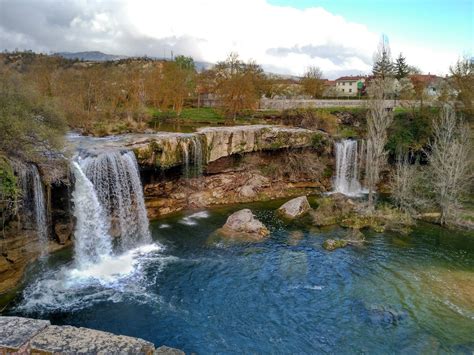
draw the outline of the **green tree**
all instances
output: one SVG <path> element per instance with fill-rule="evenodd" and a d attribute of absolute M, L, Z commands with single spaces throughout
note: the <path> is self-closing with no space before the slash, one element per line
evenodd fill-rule
<path fill-rule="evenodd" d="M 400 80 L 401 79 L 407 77 L 410 71 L 409 68 L 408 64 L 406 63 L 406 59 L 401 52 L 395 62 L 395 77 Z"/>
<path fill-rule="evenodd" d="M 375 77 L 381 79 L 385 79 L 394 76 L 394 68 L 391 57 L 391 51 L 388 39 L 388 37 L 382 34 L 378 47 L 377 51 L 374 55 L 373 61 L 374 61 L 372 72 Z"/>

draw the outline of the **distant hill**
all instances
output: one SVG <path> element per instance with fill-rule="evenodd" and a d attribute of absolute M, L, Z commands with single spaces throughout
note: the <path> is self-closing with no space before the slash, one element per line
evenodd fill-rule
<path fill-rule="evenodd" d="M 106 61 L 113 61 L 127 58 L 127 56 L 114 55 L 108 54 L 103 53 L 99 51 L 87 51 L 83 52 L 61 52 L 55 53 L 52 55 L 62 57 L 68 59 L 76 59 L 84 61 L 95 61 L 99 62 Z"/>
<path fill-rule="evenodd" d="M 129 56 L 108 54 L 98 51 L 86 51 L 82 52 L 61 52 L 55 53 L 52 55 L 62 57 L 66 59 L 75 59 L 83 61 L 103 62 L 106 61 L 115 61 L 123 59 L 130 58 Z M 209 68 L 213 66 L 213 64 L 208 62 L 199 61 L 195 61 L 195 66 L 197 71 L 201 71 Z M 169 58 L 155 57 L 148 57 L 155 60 L 169 60 Z"/>

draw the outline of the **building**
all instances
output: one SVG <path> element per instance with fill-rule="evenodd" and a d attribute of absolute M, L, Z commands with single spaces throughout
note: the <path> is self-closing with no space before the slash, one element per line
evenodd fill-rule
<path fill-rule="evenodd" d="M 344 76 L 336 79 L 336 90 L 339 96 L 357 96 L 360 90 L 364 85 L 366 80 L 366 76 Z"/>
<path fill-rule="evenodd" d="M 419 86 L 423 87 L 426 94 L 430 97 L 436 97 L 440 94 L 440 90 L 443 84 L 444 78 L 428 73 L 427 75 L 423 74 L 418 74 L 410 75 L 409 77 L 412 83 L 415 87 Z"/>

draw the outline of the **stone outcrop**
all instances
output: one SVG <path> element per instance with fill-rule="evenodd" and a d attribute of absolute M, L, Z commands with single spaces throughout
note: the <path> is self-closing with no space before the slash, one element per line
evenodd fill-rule
<path fill-rule="evenodd" d="M 289 201 L 285 203 L 277 210 L 278 214 L 287 219 L 294 219 L 302 216 L 310 211 L 311 207 L 306 196 L 300 196 Z"/>
<path fill-rule="evenodd" d="M 314 141 L 319 141 L 318 137 L 325 137 L 326 133 L 313 131 L 307 129 L 268 125 L 247 125 L 245 126 L 213 127 L 201 128 L 195 133 L 184 134 L 180 133 L 160 133 L 147 135 L 115 143 L 134 150 L 138 161 L 141 166 L 158 167 L 166 169 L 183 164 L 186 156 L 185 151 L 192 152 L 197 140 L 202 150 L 204 163 L 209 163 L 231 155 L 278 149 L 311 147 Z"/>
<path fill-rule="evenodd" d="M 330 157 L 322 156 L 310 149 L 289 152 L 282 150 L 271 152 L 260 152 L 250 153 L 243 156 L 236 155 L 219 159 L 207 165 L 202 176 L 188 179 L 165 174 L 155 181 L 151 179 L 145 180 L 144 187 L 145 201 L 149 218 L 153 219 L 188 208 L 205 208 L 217 205 L 242 203 L 294 197 L 315 194 L 327 191 L 331 186 L 331 178 L 325 174 Z"/>
<path fill-rule="evenodd" d="M 144 354 L 156 354 L 177 355 L 185 355 L 182 351 L 164 346 L 155 350 L 155 346 L 151 342 L 138 338 L 120 335 L 116 335 L 111 333 L 84 328 L 79 328 L 71 326 L 59 326 L 51 325 L 49 321 L 18 317 L 0 317 L 0 354 L 15 352 L 26 354 Z"/>
<path fill-rule="evenodd" d="M 236 212 L 229 216 L 223 227 L 217 230 L 217 234 L 227 239 L 235 241 L 262 241 L 269 235 L 269 231 L 261 221 L 257 220 L 250 209 L 244 209 Z"/>

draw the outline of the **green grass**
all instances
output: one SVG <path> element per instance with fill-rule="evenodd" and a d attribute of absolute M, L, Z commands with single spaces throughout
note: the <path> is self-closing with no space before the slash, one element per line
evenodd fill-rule
<path fill-rule="evenodd" d="M 206 122 L 210 122 L 221 121 L 225 119 L 216 109 L 212 108 L 184 108 L 179 116 L 173 111 L 161 111 L 155 108 L 151 108 L 150 111 L 154 120 L 175 119 L 186 121 Z"/>

